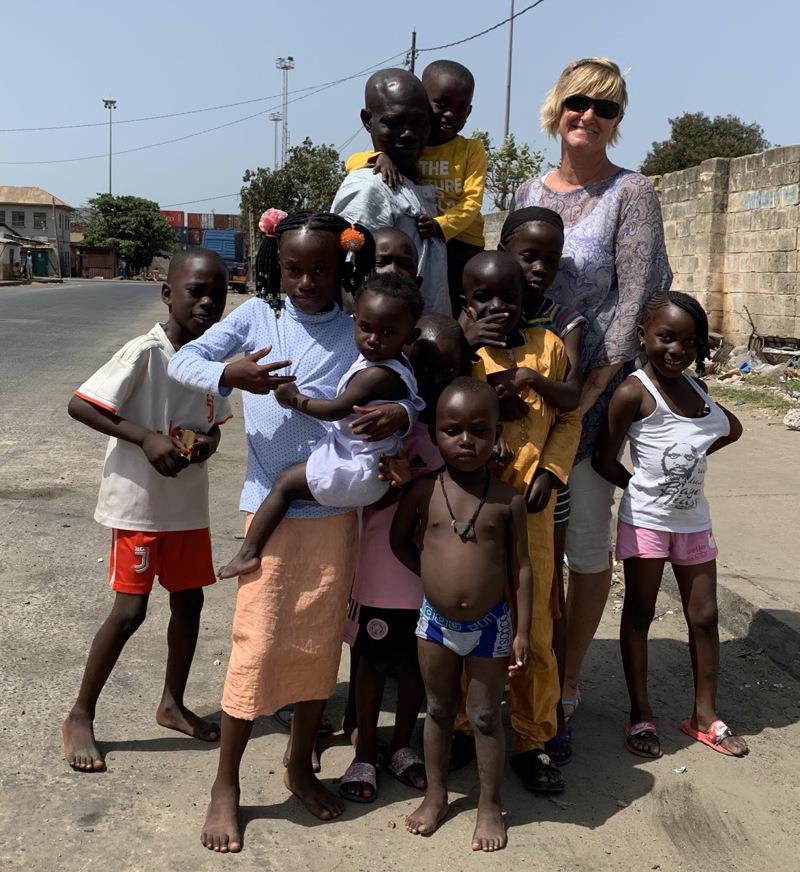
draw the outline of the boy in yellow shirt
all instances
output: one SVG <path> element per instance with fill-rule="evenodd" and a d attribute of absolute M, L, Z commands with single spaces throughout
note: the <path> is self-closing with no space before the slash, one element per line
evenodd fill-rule
<path fill-rule="evenodd" d="M 418 161 L 419 185 L 434 185 L 437 196 L 438 216 L 421 215 L 417 220 L 419 234 L 423 239 L 436 236 L 444 240 L 447 245 L 449 291 L 455 318 L 462 309 L 461 288 L 464 267 L 469 259 L 484 249 L 483 219 L 481 214 L 486 168 L 486 153 L 481 141 L 459 135 L 471 113 L 475 79 L 467 68 L 453 60 L 433 61 L 423 72 L 421 81 L 428 96 L 432 116 L 429 140 Z M 348 172 L 370 166 L 393 188 L 399 185 L 402 177 L 392 160 L 385 153 L 361 152 L 352 155 L 345 164 Z"/>

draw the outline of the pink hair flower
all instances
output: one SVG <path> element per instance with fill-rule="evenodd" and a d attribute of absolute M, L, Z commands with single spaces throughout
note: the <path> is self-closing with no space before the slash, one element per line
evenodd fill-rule
<path fill-rule="evenodd" d="M 278 223 L 288 216 L 285 211 L 275 208 L 269 208 L 264 212 L 259 220 L 258 225 L 262 233 L 269 237 L 274 236 L 276 227 Z"/>

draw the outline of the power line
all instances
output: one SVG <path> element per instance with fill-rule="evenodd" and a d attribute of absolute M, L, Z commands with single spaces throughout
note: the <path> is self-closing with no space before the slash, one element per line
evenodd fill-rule
<path fill-rule="evenodd" d="M 537 0 L 521 10 L 499 22 L 481 31 L 457 41 L 442 45 L 429 48 L 416 49 L 417 54 L 422 53 L 436 51 L 457 46 L 482 36 L 505 25 L 510 21 L 517 18 L 541 4 L 545 0 Z"/>
<path fill-rule="evenodd" d="M 241 196 L 241 191 L 226 195 L 220 195 L 175 203 L 163 205 L 161 208 L 166 209 L 178 206 L 192 205 L 192 204 L 231 198 Z"/>

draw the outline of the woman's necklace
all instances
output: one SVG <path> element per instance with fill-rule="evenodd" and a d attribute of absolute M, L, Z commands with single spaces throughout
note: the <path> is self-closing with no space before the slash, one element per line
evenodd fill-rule
<path fill-rule="evenodd" d="M 475 523 L 487 497 L 490 481 L 490 474 L 487 467 L 485 470 L 485 479 L 483 493 L 479 503 L 472 516 L 468 522 L 458 521 L 455 517 L 444 484 L 444 475 L 443 471 L 439 471 L 438 478 L 448 512 L 451 518 L 451 525 L 455 533 L 464 541 L 475 540 Z"/>

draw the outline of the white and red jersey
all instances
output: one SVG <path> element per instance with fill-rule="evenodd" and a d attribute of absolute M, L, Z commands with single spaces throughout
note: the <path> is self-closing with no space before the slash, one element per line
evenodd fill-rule
<path fill-rule="evenodd" d="M 183 428 L 206 434 L 215 424 L 221 424 L 231 416 L 227 398 L 192 390 L 169 378 L 166 368 L 175 350 L 159 323 L 146 334 L 132 339 L 78 389 L 76 395 L 125 419 L 157 432 L 171 435 Z M 111 437 L 109 441 L 94 520 L 103 525 L 118 529 L 161 532 L 200 529 L 209 526 L 207 463 L 192 464 L 173 478 L 161 476 L 148 461 L 141 448 L 131 443 Z"/>

